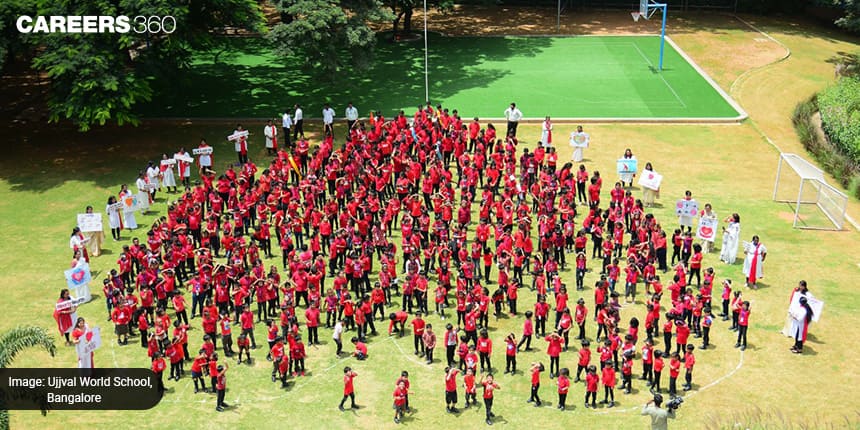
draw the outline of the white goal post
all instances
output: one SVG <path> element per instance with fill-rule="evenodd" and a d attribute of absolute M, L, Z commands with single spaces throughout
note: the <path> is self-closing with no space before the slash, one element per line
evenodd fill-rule
<path fill-rule="evenodd" d="M 788 203 L 794 211 L 793 227 L 804 229 L 835 230 L 842 230 L 845 221 L 848 198 L 846 194 L 827 183 L 823 171 L 798 155 L 789 153 L 780 153 L 773 196 L 773 201 Z M 814 205 L 814 213 L 807 217 L 801 214 L 801 209 Z M 789 188 L 797 185 L 796 199 L 791 189 L 785 190 L 786 181 Z M 823 214 L 831 223 L 822 222 L 818 214 Z M 782 181 L 784 191 L 782 196 L 779 192 Z M 783 165 L 788 166 L 783 173 Z M 783 195 L 791 192 L 790 197 Z"/>

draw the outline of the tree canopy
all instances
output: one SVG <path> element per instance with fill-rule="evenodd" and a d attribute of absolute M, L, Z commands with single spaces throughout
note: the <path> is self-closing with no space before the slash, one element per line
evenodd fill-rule
<path fill-rule="evenodd" d="M 186 65 L 192 49 L 219 42 L 213 33 L 225 28 L 237 28 L 252 31 L 262 31 L 264 22 L 260 8 L 255 0 L 158 0 L 143 2 L 132 0 L 91 0 L 84 2 L 65 0 L 13 0 L 0 2 L 0 64 L 8 56 L 15 56 L 29 62 L 38 71 L 48 76 L 51 82 L 47 103 L 50 121 L 70 120 L 84 132 L 94 125 L 105 125 L 109 120 L 121 124 L 139 122 L 133 108 L 136 103 L 150 100 L 152 96 L 151 80 L 169 76 Z M 132 19 L 132 30 L 127 33 L 40 33 L 20 34 L 14 24 L 19 15 L 39 16 L 127 16 Z M 137 17 L 143 17 L 149 25 L 148 31 L 137 32 Z M 169 28 L 175 19 L 175 31 Z M 160 19 L 169 16 L 174 19 Z"/>

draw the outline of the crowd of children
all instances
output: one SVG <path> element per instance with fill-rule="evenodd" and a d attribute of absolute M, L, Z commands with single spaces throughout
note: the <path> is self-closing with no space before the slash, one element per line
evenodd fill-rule
<path fill-rule="evenodd" d="M 517 354 L 532 351 L 532 339 L 546 341 L 550 379 L 557 379 L 558 409 L 564 409 L 571 386 L 584 380 L 585 407 L 596 407 L 599 384 L 604 387 L 603 403 L 614 407 L 616 386 L 630 394 L 639 356 L 646 386 L 659 393 L 665 358 L 669 366 L 669 394 L 677 395 L 676 379 L 684 366 L 686 391 L 693 387 L 694 346 L 690 336 L 702 339 L 700 349 L 708 349 L 714 317 L 711 312 L 715 270 L 703 267 L 701 247 L 679 228 L 669 235 L 655 217 L 618 182 L 604 201 L 600 172 L 559 162 L 555 149 L 540 144 L 530 151 L 514 135 L 497 138 L 493 124 L 465 123 L 454 110 L 421 106 L 410 120 L 402 112 L 390 121 L 378 115 L 352 128 L 343 145 L 336 147 L 330 134 L 312 149 L 304 137 L 288 147 L 274 148 L 274 157 L 261 170 L 251 160 L 217 173 L 204 166 L 195 185 L 183 173 L 184 193 L 171 195 L 166 213 L 146 231 L 144 240 L 125 245 L 104 284 L 108 318 L 115 323 L 118 342 L 124 346 L 136 328 L 155 372 L 161 375 L 170 361 L 170 379 L 180 380 L 184 374 L 183 362 L 190 361 L 195 391 L 206 391 L 205 375 L 218 393 L 218 410 L 223 410 L 227 367 L 216 352 L 220 340 L 223 360 L 250 361 L 257 346 L 255 331 L 265 329 L 272 382 L 305 376 L 306 346 L 319 345 L 319 330 L 331 330 L 340 355 L 344 331 L 354 331 L 355 358 L 368 359 L 368 341 L 379 333 L 374 322 L 389 320 L 388 334 L 412 332 L 414 353 L 433 365 L 437 337 L 426 317 L 450 319 L 439 341 L 444 343 L 446 407 L 457 413 L 457 375 L 464 375 L 466 407 L 475 404 L 476 388 L 482 386 L 488 424 L 492 423 L 495 358 L 489 327 L 502 317 L 523 318 L 522 336 L 504 335 L 505 374 L 517 375 Z M 740 348 L 745 348 L 750 309 L 727 279 L 720 294 L 723 321 L 731 318 Z M 599 273 L 590 307 L 585 296 L 571 296 L 561 273 L 574 269 L 576 295 L 586 290 L 586 273 Z M 394 390 L 395 422 L 409 409 L 407 375 L 400 377 Z M 530 364 L 531 403 L 543 404 L 538 392 L 543 363 Z M 344 397 L 355 407 L 354 370 L 344 369 Z M 563 362 L 577 342 L 575 380 Z M 523 295 L 535 296 L 535 305 L 521 314 Z M 624 328 L 621 323 L 621 308 L 634 316 Z M 195 319 L 204 335 L 188 337 Z M 674 247 L 669 265 L 666 260 L 667 245 Z M 199 354 L 188 355 L 189 342 Z M 644 284 L 644 298 L 636 292 Z M 238 332 L 234 351 L 233 328 Z"/>

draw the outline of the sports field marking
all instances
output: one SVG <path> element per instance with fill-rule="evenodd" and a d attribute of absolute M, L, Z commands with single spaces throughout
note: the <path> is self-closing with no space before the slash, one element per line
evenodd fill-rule
<path fill-rule="evenodd" d="M 674 89 L 665 79 L 662 73 L 658 72 L 659 77 L 672 93 L 676 99 L 683 106 L 681 107 L 687 108 L 687 105 L 683 101 L 678 95 Z M 653 64 L 641 50 L 636 44 L 631 44 L 637 51 L 640 55 L 649 65 L 652 69 L 656 69 Z"/>

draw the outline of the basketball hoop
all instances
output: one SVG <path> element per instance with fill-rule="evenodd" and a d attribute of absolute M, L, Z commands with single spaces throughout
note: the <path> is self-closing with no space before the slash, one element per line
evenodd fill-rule
<path fill-rule="evenodd" d="M 641 16 L 642 16 L 641 12 L 636 11 L 632 11 L 634 12 L 631 12 L 631 15 L 634 21 L 634 22 L 638 22 Z"/>

